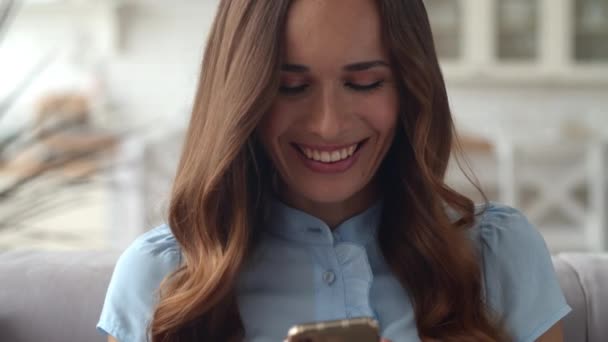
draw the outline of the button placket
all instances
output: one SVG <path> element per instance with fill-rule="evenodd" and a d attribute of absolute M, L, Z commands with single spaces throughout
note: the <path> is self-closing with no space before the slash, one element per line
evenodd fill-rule
<path fill-rule="evenodd" d="M 342 242 L 342 238 L 340 234 L 341 233 L 335 232 L 333 232 L 335 244 L 336 243 Z"/>
<path fill-rule="evenodd" d="M 345 285 L 345 313 L 347 317 L 364 316 L 371 316 L 373 315 L 369 300 L 369 297 L 373 275 L 366 250 L 363 246 L 351 243 L 340 243 L 335 248 L 336 254 L 341 272 L 341 276 L 344 277 Z"/>
<path fill-rule="evenodd" d="M 324 282 L 328 285 L 330 285 L 334 283 L 335 282 L 336 276 L 334 272 L 330 270 L 326 271 L 325 271 L 322 276 Z"/>

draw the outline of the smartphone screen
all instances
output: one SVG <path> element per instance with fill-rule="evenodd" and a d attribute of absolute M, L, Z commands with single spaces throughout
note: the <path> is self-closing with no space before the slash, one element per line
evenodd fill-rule
<path fill-rule="evenodd" d="M 379 342 L 380 340 L 378 323 L 375 319 L 367 317 L 356 318 L 300 324 L 293 327 L 288 331 L 287 342 Z"/>

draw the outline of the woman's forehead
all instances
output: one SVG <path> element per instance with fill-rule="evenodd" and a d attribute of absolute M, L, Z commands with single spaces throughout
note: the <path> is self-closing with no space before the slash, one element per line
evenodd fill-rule
<path fill-rule="evenodd" d="M 290 8 L 287 19 L 285 35 L 285 46 L 286 60 L 291 63 L 311 64 L 315 62 L 338 63 L 345 63 L 373 58 L 379 58 L 383 56 L 383 52 L 380 17 L 374 0 L 295 0 Z"/>

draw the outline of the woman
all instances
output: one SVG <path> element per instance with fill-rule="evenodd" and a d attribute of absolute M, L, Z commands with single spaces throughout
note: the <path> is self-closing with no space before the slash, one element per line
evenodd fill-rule
<path fill-rule="evenodd" d="M 378 320 L 383 337 L 395 341 L 562 341 L 559 321 L 570 311 L 557 282 L 547 249 L 540 235 L 517 210 L 491 203 L 475 207 L 470 200 L 447 187 L 443 179 L 452 148 L 453 126 L 444 84 L 436 56 L 426 12 L 421 0 L 221 0 L 204 57 L 203 70 L 182 156 L 174 185 L 168 223 L 142 235 L 120 256 L 110 284 L 98 329 L 121 342 L 144 341 L 148 332 L 151 341 L 281 341 L 293 324 L 367 315 Z"/>

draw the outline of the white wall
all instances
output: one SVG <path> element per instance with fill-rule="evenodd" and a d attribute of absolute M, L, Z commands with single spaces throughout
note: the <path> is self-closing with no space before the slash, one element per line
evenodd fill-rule
<path fill-rule="evenodd" d="M 152 2 L 127 8 L 124 15 L 123 46 L 115 57 L 110 62 L 108 82 L 112 91 L 112 96 L 119 105 L 121 113 L 133 120 L 144 121 L 154 118 L 161 117 L 182 120 L 186 118 L 198 78 L 203 49 L 207 39 L 208 31 L 215 13 L 217 0 L 196 1 L 172 1 L 170 6 L 165 2 Z"/>
<path fill-rule="evenodd" d="M 54 52 L 56 57 L 50 67 L 28 90 L 0 125 L 0 134 L 10 126 L 27 121 L 32 109 L 32 102 L 37 96 L 50 90 L 80 89 L 89 92 L 104 91 L 114 114 L 111 118 L 119 123 L 149 122 L 153 118 L 166 118 L 184 120 L 194 93 L 194 88 L 197 81 L 203 49 L 211 22 L 215 13 L 217 1 L 178 0 L 170 3 L 159 1 L 135 1 L 114 11 L 102 2 L 90 2 L 66 4 L 56 1 L 49 4 L 26 5 L 15 19 L 0 49 L 0 98 L 4 97 L 23 76 L 40 60 L 46 55 Z"/>
<path fill-rule="evenodd" d="M 544 134 L 559 133 L 554 131 L 577 129 L 587 125 L 589 129 L 600 135 L 608 136 L 608 82 L 604 84 L 570 85 L 540 84 L 532 85 L 524 83 L 517 84 L 448 85 L 448 91 L 453 111 L 462 132 L 474 132 L 481 135 L 490 136 L 499 128 L 516 136 L 534 134 L 540 137 Z"/>

